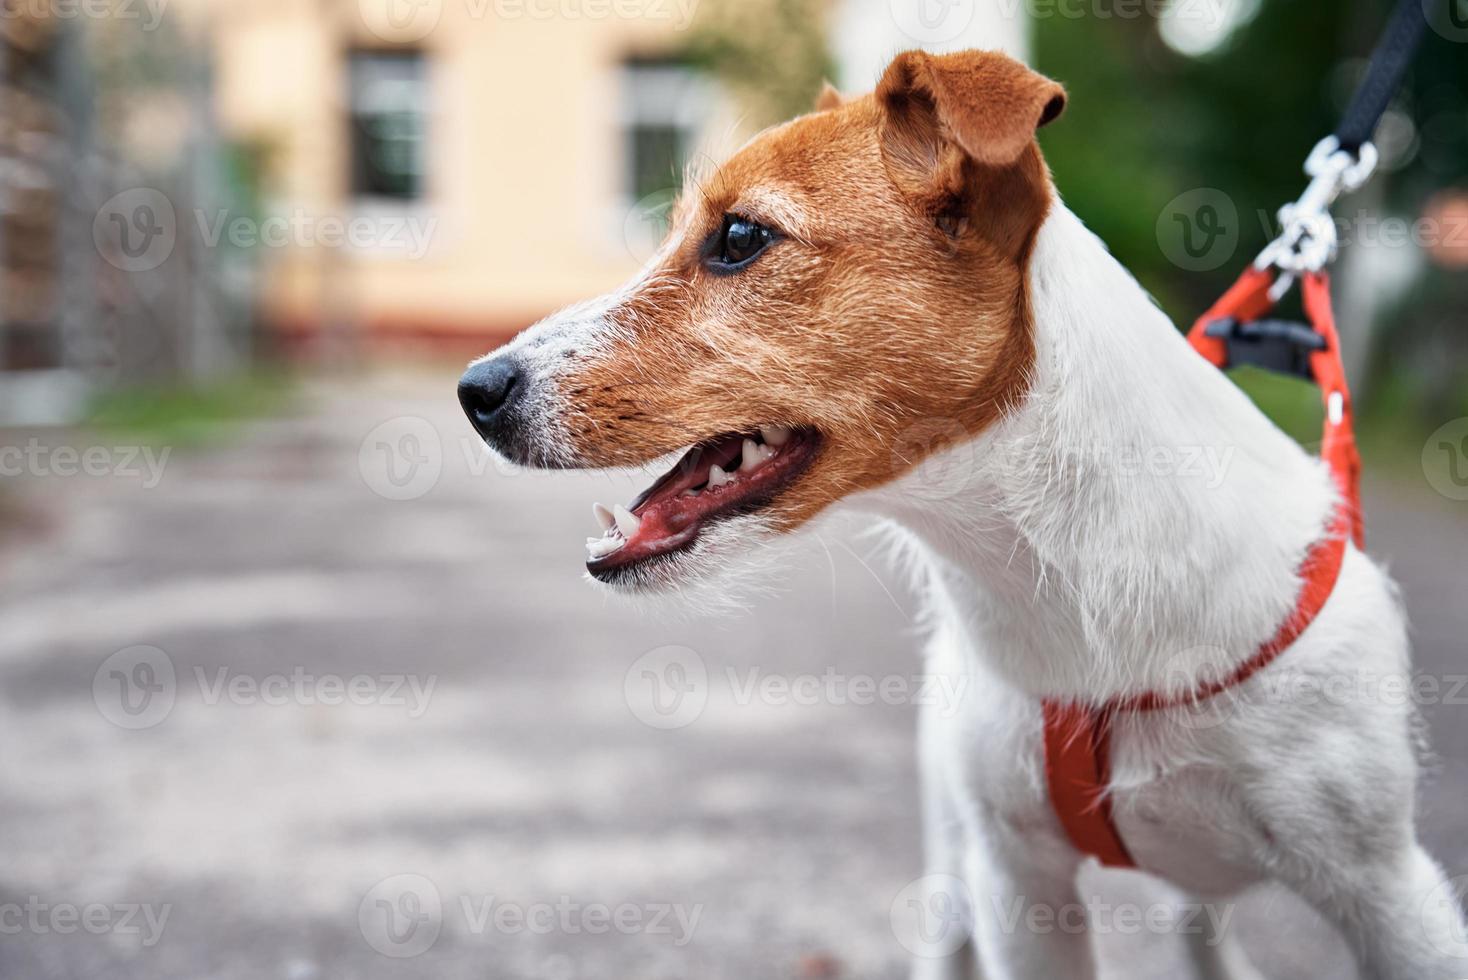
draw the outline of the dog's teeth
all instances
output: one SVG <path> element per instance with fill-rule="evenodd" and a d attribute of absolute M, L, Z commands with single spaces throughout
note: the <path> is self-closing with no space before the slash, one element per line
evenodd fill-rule
<path fill-rule="evenodd" d="M 599 525 L 603 531 L 610 530 L 616 523 L 615 518 L 612 511 L 600 503 L 593 504 L 593 514 Z"/>
<path fill-rule="evenodd" d="M 614 520 L 617 528 L 624 538 L 629 540 L 635 536 L 640 528 L 641 520 L 633 514 L 624 506 L 619 504 L 614 507 L 613 514 Z"/>
<path fill-rule="evenodd" d="M 742 451 L 742 458 L 740 468 L 740 472 L 747 472 L 756 468 L 772 455 L 770 450 L 757 444 L 751 439 L 746 438 L 743 442 Z"/>
<path fill-rule="evenodd" d="M 686 497 L 697 497 L 699 492 L 691 488 L 683 491 L 681 496 Z"/>
<path fill-rule="evenodd" d="M 733 477 L 728 474 L 718 465 L 714 465 L 710 467 L 707 480 L 709 488 L 716 488 L 729 483 L 733 482 Z"/>
<path fill-rule="evenodd" d="M 788 440 L 791 433 L 789 429 L 781 426 L 761 426 L 760 431 L 762 438 L 767 445 L 774 447 L 783 446 Z"/>
<path fill-rule="evenodd" d="M 618 550 L 624 543 L 620 538 L 613 536 L 607 536 L 599 538 L 587 538 L 587 552 L 591 559 L 597 559 Z"/>

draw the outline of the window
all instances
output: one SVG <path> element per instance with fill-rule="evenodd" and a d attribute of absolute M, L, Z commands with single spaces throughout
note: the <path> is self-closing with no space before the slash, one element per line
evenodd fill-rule
<path fill-rule="evenodd" d="M 405 51 L 397 52 L 355 52 L 350 55 L 351 190 L 357 198 L 414 201 L 423 197 L 427 90 L 425 60 L 421 52 Z"/>
<path fill-rule="evenodd" d="M 624 194 L 630 201 L 640 201 L 654 194 L 676 190 L 681 183 L 684 169 L 697 144 L 701 125 L 706 121 L 712 102 L 709 82 L 698 72 L 686 64 L 673 61 L 632 60 L 624 63 L 622 71 L 622 119 L 625 145 Z"/>

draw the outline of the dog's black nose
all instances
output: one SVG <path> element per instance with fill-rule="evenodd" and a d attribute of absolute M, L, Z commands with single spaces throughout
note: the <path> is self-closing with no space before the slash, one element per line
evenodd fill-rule
<path fill-rule="evenodd" d="M 504 411 L 516 389 L 520 379 L 518 366 L 512 357 L 504 356 L 473 365 L 462 377 L 458 386 L 458 396 L 463 409 L 477 432 L 487 440 L 492 440 L 503 420 Z"/>

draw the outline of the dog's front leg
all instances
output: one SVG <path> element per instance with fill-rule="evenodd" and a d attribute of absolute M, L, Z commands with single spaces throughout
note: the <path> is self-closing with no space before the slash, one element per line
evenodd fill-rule
<path fill-rule="evenodd" d="M 966 836 L 955 770 L 957 743 L 949 717 L 954 706 L 925 704 L 920 708 L 918 737 L 925 875 L 962 881 L 966 878 Z M 972 938 L 965 938 L 956 949 L 948 949 L 954 943 L 946 943 L 934 950 L 916 949 L 910 980 L 984 980 L 974 956 Z M 970 921 L 964 921 L 961 927 L 968 931 Z M 970 919 L 966 908 L 965 919 Z"/>
<path fill-rule="evenodd" d="M 1039 712 L 1029 715 L 986 678 L 978 684 L 955 634 L 940 630 L 928 646 L 927 667 L 932 674 L 952 682 L 941 686 L 946 695 L 920 707 L 919 750 L 927 887 L 918 901 L 927 910 L 925 936 L 912 969 L 912 980 L 1051 980 L 1090 980 L 1095 973 L 1083 906 L 1077 901 L 1076 878 L 1082 856 L 1071 847 L 1045 801 L 1035 796 L 1033 775 L 1014 765 L 1013 744 L 1039 745 Z M 937 914 L 960 906 L 964 942 L 958 944 L 948 930 L 959 917 Z"/>
<path fill-rule="evenodd" d="M 1264 980 L 1232 934 L 1219 926 L 1212 915 L 1204 915 L 1196 924 L 1196 928 L 1184 930 L 1182 936 L 1198 980 Z"/>
<path fill-rule="evenodd" d="M 1032 978 L 1064 978 L 1068 980 L 1090 980 L 1097 975 L 1084 908 L 1075 884 L 1081 856 L 1062 843 L 1033 850 L 1017 838 L 1002 838 L 971 849 L 969 878 L 974 907 L 974 932 L 980 966 L 992 976 L 1028 980 Z"/>
<path fill-rule="evenodd" d="M 1419 844 L 1410 840 L 1411 828 L 1393 828 L 1399 837 L 1408 837 L 1409 843 L 1371 862 L 1343 862 L 1308 880 L 1295 880 L 1290 883 L 1341 929 L 1355 949 L 1362 975 L 1378 980 L 1457 980 L 1468 975 L 1468 930 L 1460 908 L 1457 888 Z"/>

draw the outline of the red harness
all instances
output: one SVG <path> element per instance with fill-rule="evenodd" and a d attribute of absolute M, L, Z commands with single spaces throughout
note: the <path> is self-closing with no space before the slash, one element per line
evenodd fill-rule
<path fill-rule="evenodd" d="M 1309 371 L 1320 389 L 1327 410 L 1321 454 L 1337 484 L 1342 501 L 1325 536 L 1310 549 L 1300 569 L 1302 586 L 1293 612 L 1270 639 L 1227 678 L 1204 685 L 1180 697 L 1169 698 L 1150 693 L 1112 699 L 1100 705 L 1048 701 L 1043 702 L 1046 773 L 1052 806 L 1075 847 L 1112 867 L 1136 867 L 1114 823 L 1108 791 L 1110 779 L 1109 745 L 1112 722 L 1118 714 L 1192 705 L 1245 681 L 1280 655 L 1304 632 L 1325 604 L 1336 583 L 1345 554 L 1347 535 L 1361 547 L 1363 530 L 1358 490 L 1360 463 L 1354 437 L 1350 398 L 1342 365 L 1329 296 L 1328 280 L 1323 273 L 1310 273 L 1302 281 L 1305 315 L 1325 345 L 1309 353 Z M 1259 319 L 1275 305 L 1269 294 L 1274 275 L 1251 267 L 1196 323 L 1187 337 L 1195 350 L 1221 370 L 1230 364 L 1226 339 L 1208 334 L 1209 325 L 1227 318 L 1245 324 Z"/>

